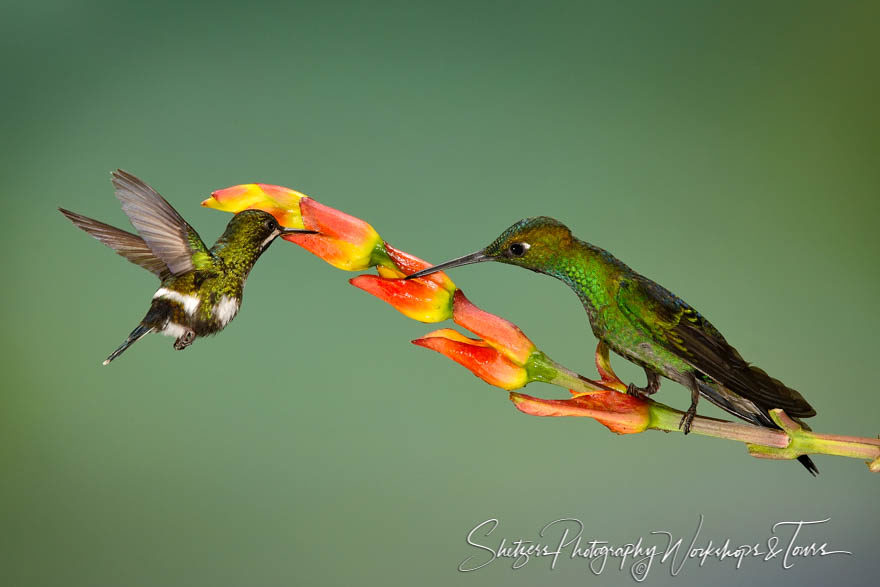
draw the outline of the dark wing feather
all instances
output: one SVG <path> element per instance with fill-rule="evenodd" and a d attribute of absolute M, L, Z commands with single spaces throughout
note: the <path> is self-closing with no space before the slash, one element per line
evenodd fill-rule
<path fill-rule="evenodd" d="M 155 256 L 142 238 L 104 223 L 61 208 L 58 209 L 78 227 L 109 247 L 117 253 L 133 263 L 153 273 L 163 280 L 172 275 L 164 261 Z"/>
<path fill-rule="evenodd" d="M 148 185 L 136 177 L 122 170 L 118 170 L 112 173 L 112 180 L 115 190 L 115 194 L 122 204 L 122 208 L 153 253 L 165 262 L 172 274 L 177 275 L 197 268 L 193 258 L 196 253 L 208 254 L 207 248 L 198 235 L 167 201 Z"/>
<path fill-rule="evenodd" d="M 741 356 L 724 338 L 716 328 L 685 302 L 658 284 L 639 275 L 622 280 L 617 299 L 620 307 L 630 320 L 651 332 L 656 341 L 698 370 L 736 394 L 751 401 L 765 410 L 780 408 L 793 417 L 809 417 L 815 415 L 815 411 L 800 394 L 769 375 L 760 368 L 749 365 Z"/>

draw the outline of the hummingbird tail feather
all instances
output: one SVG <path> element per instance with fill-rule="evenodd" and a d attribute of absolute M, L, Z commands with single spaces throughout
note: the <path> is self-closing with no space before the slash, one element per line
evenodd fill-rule
<path fill-rule="evenodd" d="M 698 380 L 701 394 L 715 404 L 731 414 L 756 425 L 769 428 L 780 429 L 770 418 L 769 415 L 751 402 L 739 397 L 720 385 Z M 796 458 L 813 476 L 817 476 L 819 472 L 817 467 L 809 456 L 803 455 Z M 803 427 L 809 430 L 809 426 L 797 418 L 793 418 Z"/>
<path fill-rule="evenodd" d="M 731 414 L 758 426 L 769 427 L 777 427 L 766 413 L 757 408 L 753 403 L 730 392 L 722 386 L 714 382 L 705 381 L 697 380 L 701 395 L 717 406 Z"/>
<path fill-rule="evenodd" d="M 117 349 L 113 351 L 103 363 L 104 367 L 107 365 L 121 354 L 133 344 L 139 340 L 144 336 L 154 331 L 154 327 L 140 324 L 129 334 L 127 338 Z"/>
<path fill-rule="evenodd" d="M 819 472 L 818 468 L 816 466 L 810 457 L 806 455 L 802 455 L 796 458 L 813 476 L 818 476 Z"/>

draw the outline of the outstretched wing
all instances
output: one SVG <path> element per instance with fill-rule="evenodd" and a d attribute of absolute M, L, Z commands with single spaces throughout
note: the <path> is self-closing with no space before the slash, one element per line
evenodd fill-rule
<path fill-rule="evenodd" d="M 152 252 L 165 263 L 172 274 L 177 275 L 196 269 L 204 269 L 210 264 L 211 256 L 207 248 L 197 233 L 162 196 L 138 178 L 122 170 L 117 170 L 111 174 L 115 194 L 122 204 L 122 208 Z"/>
<path fill-rule="evenodd" d="M 58 209 L 78 227 L 109 247 L 117 253 L 133 263 L 153 273 L 163 280 L 172 275 L 164 261 L 155 256 L 142 238 L 104 223 L 61 208 Z"/>
<path fill-rule="evenodd" d="M 759 368 L 749 365 L 741 356 L 724 338 L 716 328 L 685 302 L 658 284 L 640 275 L 624 278 L 621 283 L 617 298 L 618 305 L 631 322 L 650 332 L 656 342 L 698 370 L 736 394 L 751 401 L 765 410 L 781 408 L 790 416 L 801 417 L 815 416 L 815 411 L 798 392 L 788 387 Z"/>

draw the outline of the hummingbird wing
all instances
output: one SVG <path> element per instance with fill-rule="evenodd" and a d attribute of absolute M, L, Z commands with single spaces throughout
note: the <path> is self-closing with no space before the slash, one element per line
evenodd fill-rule
<path fill-rule="evenodd" d="M 172 275 L 165 262 L 155 256 L 142 238 L 138 236 L 101 222 L 64 209 L 58 208 L 62 213 L 78 227 L 111 248 L 117 253 L 133 263 L 142 267 L 153 273 L 163 280 Z"/>
<path fill-rule="evenodd" d="M 123 209 L 153 254 L 164 262 L 173 276 L 197 269 L 206 269 L 211 265 L 212 256 L 202 240 L 195 231 L 163 197 L 140 179 L 122 170 L 117 170 L 111 174 L 116 196 L 120 201 Z"/>
<path fill-rule="evenodd" d="M 617 296 L 618 306 L 631 322 L 649 332 L 657 343 L 724 387 L 766 410 L 781 408 L 790 416 L 801 417 L 815 416 L 815 411 L 800 393 L 788 387 L 759 368 L 748 364 L 712 324 L 685 302 L 658 284 L 640 275 L 636 274 L 622 279 Z"/>

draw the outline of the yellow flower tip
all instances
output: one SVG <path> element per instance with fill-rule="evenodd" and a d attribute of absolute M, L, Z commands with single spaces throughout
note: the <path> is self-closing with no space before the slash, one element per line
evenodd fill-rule
<path fill-rule="evenodd" d="M 275 202 L 278 206 L 289 209 L 298 208 L 300 201 L 307 195 L 287 187 L 270 184 L 249 184 L 256 187 L 254 191 L 262 192 L 262 195 Z"/>
<path fill-rule="evenodd" d="M 405 274 L 399 270 L 381 265 L 377 266 L 377 270 L 380 276 L 384 278 L 393 279 L 399 279 L 405 277 Z"/>
<path fill-rule="evenodd" d="M 489 346 L 485 341 L 478 339 L 473 339 L 468 337 L 453 329 L 444 328 L 433 331 L 423 336 L 422 338 L 444 338 L 455 341 L 478 346 Z"/>
<path fill-rule="evenodd" d="M 441 322 L 450 318 L 452 314 L 452 297 L 449 292 L 432 283 L 415 280 L 391 279 L 373 275 L 360 275 L 350 280 L 351 284 L 371 294 L 388 303 L 397 310 L 410 318 L 423 322 L 430 323 Z"/>
<path fill-rule="evenodd" d="M 250 209 L 259 209 L 273 214 L 283 225 L 296 228 L 302 228 L 302 222 L 300 216 L 299 201 L 305 196 L 297 191 L 281 186 L 251 183 L 233 186 L 212 192 L 211 197 L 204 200 L 202 206 L 227 212 L 236 213 Z"/>

